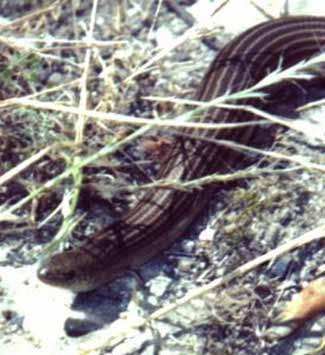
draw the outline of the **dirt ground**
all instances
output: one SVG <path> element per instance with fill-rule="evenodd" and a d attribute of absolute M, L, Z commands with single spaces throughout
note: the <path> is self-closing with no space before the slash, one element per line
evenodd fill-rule
<path fill-rule="evenodd" d="M 277 309 L 307 282 L 324 273 L 322 239 L 296 250 L 189 302 L 146 326 L 136 327 L 143 319 L 167 304 L 179 300 L 188 292 L 227 274 L 244 264 L 324 223 L 325 179 L 321 170 L 267 157 L 256 160 L 254 166 L 278 171 L 217 186 L 212 192 L 209 206 L 182 239 L 137 270 L 142 280 L 129 273 L 110 284 L 95 291 L 77 295 L 42 284 L 36 277 L 36 270 L 48 244 L 59 231 L 67 237 L 72 248 L 125 212 L 135 198 L 133 194 L 122 192 L 121 187 L 153 180 L 159 164 L 155 151 L 162 137 L 168 137 L 170 129 L 156 129 L 126 145 L 112 156 L 101 156 L 67 178 L 61 178 L 63 173 L 78 161 L 90 157 L 134 130 L 134 120 L 141 118 L 174 118 L 187 109 L 170 98 L 191 99 L 208 65 L 222 46 L 241 31 L 268 18 L 248 1 L 232 0 L 219 9 L 221 1 L 174 1 L 198 22 L 201 36 L 191 34 L 191 26 L 165 1 L 99 1 L 96 9 L 96 1 L 1 1 L 0 6 L 0 110 L 0 225 L 0 354 L 258 354 L 306 354 L 320 346 L 325 328 L 325 318 L 319 315 L 290 337 L 272 342 L 266 342 L 262 335 L 272 325 Z M 312 135 L 280 128 L 270 150 L 324 166 L 324 144 Z M 290 103 L 280 101 L 271 107 L 273 112 L 284 114 L 307 102 L 324 97 L 324 87 L 317 82 L 297 96 L 289 95 Z M 289 2 L 290 14 L 322 15 L 325 11 L 325 6 L 313 1 Z M 118 114 L 124 119 L 123 123 L 113 123 L 94 115 L 86 119 L 82 114 L 63 110 L 62 106 Z M 324 133 L 323 111 L 320 107 L 298 116 L 303 121 L 314 120 L 317 133 Z M 274 17 L 280 16 L 283 1 L 261 1 L 261 6 Z M 211 21 L 211 14 L 217 9 L 217 15 Z M 272 130 L 265 130 L 264 135 L 274 134 Z M 50 181 L 50 188 L 42 189 Z M 245 16 L 237 15 L 245 10 Z"/>

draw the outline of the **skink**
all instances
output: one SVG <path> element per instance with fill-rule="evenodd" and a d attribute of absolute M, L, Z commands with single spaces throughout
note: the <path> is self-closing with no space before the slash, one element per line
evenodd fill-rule
<path fill-rule="evenodd" d="M 147 193 L 118 221 L 86 240 L 82 245 L 70 250 L 56 253 L 41 262 L 37 276 L 46 283 L 79 292 L 91 290 L 108 282 L 120 275 L 129 268 L 133 268 L 143 263 L 164 249 L 183 234 L 209 201 L 210 189 L 191 192 L 159 189 Z M 234 39 L 221 50 L 211 64 L 197 90 L 194 99 L 204 101 L 208 101 L 226 93 L 242 90 L 253 85 L 278 66 L 287 67 L 320 52 L 325 43 L 325 17 L 298 16 L 269 21 L 258 25 L 244 32 Z M 243 157 L 240 153 L 225 147 L 185 137 L 196 135 L 203 138 L 229 140 L 248 145 L 259 128 L 253 125 L 238 129 L 196 131 L 188 128 L 180 130 L 180 134 L 175 136 L 174 143 L 161 164 L 158 178 L 186 180 L 197 178 L 215 172 L 230 172 Z M 241 122 L 256 119 L 253 115 L 236 110 L 214 108 L 201 115 L 201 120 L 205 122 Z"/>

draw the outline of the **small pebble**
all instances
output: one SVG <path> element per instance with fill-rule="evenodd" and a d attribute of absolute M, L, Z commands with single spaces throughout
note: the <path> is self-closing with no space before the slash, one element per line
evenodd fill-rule
<path fill-rule="evenodd" d="M 105 23 L 105 19 L 101 16 L 97 16 L 96 20 L 96 24 L 100 27 L 104 25 Z"/>
<path fill-rule="evenodd" d="M 61 73 L 55 72 L 51 74 L 48 79 L 48 84 L 53 85 L 57 85 L 62 84 L 63 80 L 64 82 L 63 75 Z"/>
<path fill-rule="evenodd" d="M 199 236 L 199 240 L 201 241 L 205 241 L 212 242 L 214 238 L 216 232 L 215 229 L 212 228 L 208 226 L 208 227 L 201 232 Z"/>
<path fill-rule="evenodd" d="M 180 260 L 178 264 L 178 269 L 182 272 L 188 272 L 192 270 L 193 272 L 193 260 L 188 258 L 184 258 Z"/>
<path fill-rule="evenodd" d="M 101 328 L 102 325 L 93 322 L 88 320 L 83 319 L 69 318 L 65 321 L 64 328 L 64 329 L 67 335 L 71 337 L 78 337 L 83 336 L 100 328 Z"/>
<path fill-rule="evenodd" d="M 186 241 L 183 241 L 182 246 L 185 252 L 189 253 L 193 253 L 195 244 L 194 241 L 190 240 Z"/>
<path fill-rule="evenodd" d="M 16 316 L 17 316 L 17 312 L 13 311 L 14 310 L 7 309 L 2 311 L 2 315 L 6 321 L 10 321 L 11 320 Z"/>
<path fill-rule="evenodd" d="M 263 337 L 266 341 L 271 342 L 281 339 L 285 337 L 286 337 L 292 333 L 292 326 L 290 322 L 287 323 L 289 324 L 284 324 L 274 325 L 269 328 L 264 334 Z"/>
<path fill-rule="evenodd" d="M 149 287 L 150 293 L 151 293 L 156 297 L 161 297 L 166 291 L 172 281 L 171 279 L 164 276 L 159 276 L 149 281 Z"/>
<path fill-rule="evenodd" d="M 230 224 L 225 226 L 224 229 L 224 233 L 227 235 L 232 235 L 237 229 L 238 231 L 238 225 L 234 223 L 232 223 Z"/>
<path fill-rule="evenodd" d="M 281 279 L 284 279 L 288 271 L 290 265 L 292 264 L 293 260 L 292 256 L 290 255 L 286 255 L 276 261 L 272 266 L 270 271 L 272 275 L 277 277 Z"/>

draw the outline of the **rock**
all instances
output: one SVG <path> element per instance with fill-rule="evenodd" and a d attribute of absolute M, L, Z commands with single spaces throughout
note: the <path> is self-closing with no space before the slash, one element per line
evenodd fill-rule
<path fill-rule="evenodd" d="M 188 258 L 183 258 L 179 261 L 178 266 L 179 271 L 184 272 L 188 272 L 192 270 L 193 270 L 193 260 Z"/>
<path fill-rule="evenodd" d="M 281 279 L 284 279 L 287 273 L 289 268 L 291 265 L 293 261 L 293 259 L 291 255 L 285 255 L 276 261 L 272 266 L 270 271 L 273 276 L 276 276 Z"/>
<path fill-rule="evenodd" d="M 58 72 L 55 72 L 51 74 L 48 79 L 48 84 L 53 85 L 53 86 L 62 84 L 64 81 L 64 79 L 63 74 L 62 74 Z"/>
<path fill-rule="evenodd" d="M 71 337 L 79 337 L 89 333 L 98 329 L 103 325 L 101 325 L 93 322 L 89 320 L 73 318 L 68 318 L 65 323 L 64 325 L 64 329 L 67 335 Z"/>
<path fill-rule="evenodd" d="M 193 253 L 195 245 L 195 242 L 191 240 L 185 240 L 184 242 L 183 240 L 182 246 L 185 252 L 189 253 Z"/>
<path fill-rule="evenodd" d="M 156 297 L 161 297 L 167 290 L 172 281 L 171 279 L 161 275 L 151 280 L 150 281 L 148 284 L 149 289 L 152 294 Z"/>

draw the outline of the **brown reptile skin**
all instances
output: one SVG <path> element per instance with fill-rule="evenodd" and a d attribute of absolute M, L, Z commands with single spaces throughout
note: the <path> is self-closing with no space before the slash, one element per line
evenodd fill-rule
<path fill-rule="evenodd" d="M 59 252 L 42 261 L 38 273 L 40 280 L 51 285 L 67 288 L 77 292 L 91 290 L 114 279 L 129 268 L 140 265 L 165 248 L 181 236 L 206 205 L 210 194 L 210 189 L 192 192 L 185 192 L 163 189 L 159 189 L 146 193 L 122 219 L 91 237 L 80 246 L 72 250 Z M 282 67 L 287 67 L 320 52 L 325 42 L 325 18 L 309 17 L 291 17 L 265 22 L 246 31 L 234 39 L 219 52 L 208 69 L 195 95 L 196 100 L 208 101 L 228 92 L 240 91 L 253 85 L 263 78 L 268 72 L 275 69 L 282 60 Z M 182 129 L 175 139 L 173 147 L 168 153 L 161 167 L 158 178 L 186 180 L 198 178 L 213 172 L 230 172 L 244 156 L 233 150 L 217 145 L 182 137 L 182 135 L 196 135 L 201 137 L 234 141 L 238 143 L 249 145 L 258 128 L 253 125 L 238 129 L 218 130 L 206 130 Z M 239 122 L 256 120 L 256 116 L 239 111 L 214 108 L 202 115 L 201 120 L 205 122 Z"/>

